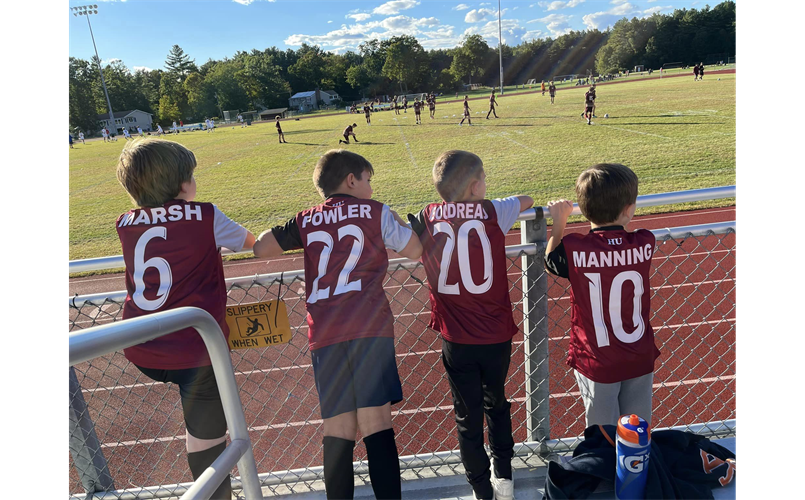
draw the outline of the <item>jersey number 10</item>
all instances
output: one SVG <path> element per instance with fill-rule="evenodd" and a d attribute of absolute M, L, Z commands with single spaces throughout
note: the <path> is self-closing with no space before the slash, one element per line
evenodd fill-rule
<path fill-rule="evenodd" d="M 645 327 L 641 312 L 641 299 L 644 292 L 643 280 L 641 274 L 636 271 L 625 271 L 616 275 L 611 284 L 609 294 L 609 318 L 616 338 L 620 341 L 627 344 L 636 342 L 644 335 Z M 601 276 L 599 273 L 583 273 L 588 278 L 591 307 L 597 343 L 598 347 L 605 347 L 610 345 L 609 334 L 604 319 Z M 634 286 L 633 311 L 633 322 L 635 329 L 631 332 L 626 332 L 623 327 L 622 313 L 621 309 L 623 285 L 627 281 L 631 281 Z"/>

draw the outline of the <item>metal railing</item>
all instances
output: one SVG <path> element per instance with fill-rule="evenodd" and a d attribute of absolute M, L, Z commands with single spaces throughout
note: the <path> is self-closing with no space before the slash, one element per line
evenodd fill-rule
<path fill-rule="evenodd" d="M 652 323 L 662 356 L 655 371 L 655 428 L 679 428 L 712 436 L 735 435 L 735 222 L 654 230 L 657 239 L 652 278 Z M 542 257 L 546 243 L 545 207 L 538 207 L 521 214 L 521 245 L 507 247 L 511 298 L 519 331 L 513 340 L 512 359 L 506 391 L 512 406 L 512 425 L 516 444 L 515 466 L 530 465 L 574 448 L 584 432 L 584 412 L 571 369 L 565 365 L 570 317 L 567 281 L 545 273 Z M 308 352 L 303 272 L 297 271 L 227 279 L 229 305 L 246 304 L 279 297 L 285 301 L 293 334 L 290 343 L 255 349 L 235 350 L 230 353 L 251 436 L 261 485 L 275 495 L 319 489 L 322 476 L 320 418 Z M 105 470 L 119 489 L 135 485 L 178 485 L 190 477 L 181 458 L 183 430 L 179 396 L 164 384 L 150 382 L 118 352 L 76 367 L 82 394 L 88 399 L 88 412 L 105 456 Z M 384 286 L 394 314 L 397 360 L 406 400 L 395 406 L 393 419 L 402 468 L 416 476 L 429 470 L 461 474 L 450 391 L 441 368 L 439 335 L 426 327 L 430 313 L 425 273 L 418 261 L 392 259 Z M 70 298 L 70 330 L 119 320 L 125 291 Z M 734 186 L 715 189 L 639 197 L 638 207 L 736 196 Z M 368 481 L 364 447 L 357 442 L 355 471 L 359 480 Z M 78 471 L 72 468 L 70 491 L 80 499 Z M 149 495 L 164 496 L 165 486 L 149 488 Z M 118 491 L 108 486 L 104 498 L 119 498 Z M 144 456 L 159 466 L 143 468 Z"/>
<path fill-rule="evenodd" d="M 75 378 L 72 367 L 137 344 L 151 340 L 187 327 L 195 328 L 203 340 L 208 351 L 221 398 L 231 442 L 211 465 L 188 487 L 161 488 L 170 496 L 182 495 L 183 500 L 208 499 L 237 463 L 244 492 L 249 500 L 263 498 L 244 414 L 229 355 L 229 349 L 220 327 L 208 312 L 195 307 L 184 307 L 79 331 L 69 336 L 69 358 L 71 370 L 71 382 Z M 86 423 L 87 411 L 82 411 L 80 403 L 85 400 L 79 392 L 71 394 L 71 424 Z M 114 498 L 144 498 L 141 491 L 124 491 L 115 493 Z M 108 467 L 102 466 L 104 473 L 96 484 L 107 489 L 112 486 L 108 473 Z M 73 460 L 80 461 L 79 454 L 92 448 L 86 446 L 78 446 Z M 91 453 L 91 460 L 99 461 L 98 453 Z M 76 434 L 71 432 L 71 445 L 75 444 Z M 96 494 L 93 498 L 102 498 L 106 495 Z M 83 468 L 87 472 L 93 468 Z"/>

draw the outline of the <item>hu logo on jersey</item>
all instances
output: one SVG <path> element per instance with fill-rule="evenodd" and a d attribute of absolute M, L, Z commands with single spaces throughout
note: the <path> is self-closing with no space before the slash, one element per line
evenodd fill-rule
<path fill-rule="evenodd" d="M 621 245 L 623 240 L 622 238 L 615 238 L 613 239 L 607 239 L 608 244 L 611 245 Z"/>
<path fill-rule="evenodd" d="M 642 472 L 649 458 L 648 453 L 647 455 L 635 456 L 623 456 L 619 457 L 621 467 L 629 472 L 637 474 Z"/>

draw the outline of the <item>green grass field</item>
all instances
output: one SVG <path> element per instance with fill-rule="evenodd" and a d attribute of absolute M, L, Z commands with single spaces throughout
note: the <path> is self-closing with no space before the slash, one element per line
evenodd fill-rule
<path fill-rule="evenodd" d="M 416 125 L 413 110 L 398 116 L 386 111 L 372 115 L 372 126 L 367 126 L 363 115 L 343 114 L 282 122 L 288 144 L 278 144 L 273 124 L 258 124 L 244 129 L 219 127 L 213 133 L 193 132 L 167 137 L 185 145 L 196 154 L 197 201 L 211 201 L 232 218 L 257 234 L 293 216 L 297 212 L 321 201 L 310 179 L 318 156 L 336 147 L 344 126 L 355 121 L 358 143 L 346 147 L 366 157 L 375 166 L 374 198 L 388 204 L 404 216 L 439 198 L 431 183 L 431 170 L 437 155 L 452 148 L 473 151 L 483 159 L 487 175 L 488 198 L 529 193 L 541 206 L 558 197 L 573 199 L 574 180 L 583 169 L 597 162 L 620 162 L 632 168 L 640 177 L 640 195 L 735 184 L 736 147 L 735 142 L 736 121 L 735 74 L 707 76 L 701 83 L 685 77 L 599 85 L 595 124 L 589 127 L 581 116 L 585 87 L 558 91 L 554 106 L 547 95 L 526 94 L 498 97 L 500 119 L 485 120 L 487 101 L 470 101 L 473 126 L 459 126 L 461 103 L 437 105 L 435 121 L 423 111 L 421 127 Z M 125 140 L 112 143 L 93 141 L 70 150 L 70 256 L 71 260 L 120 254 L 114 220 L 133 205 L 115 178 L 116 162 Z M 668 207 L 654 207 L 637 211 L 643 213 L 733 204 L 729 199 Z"/>

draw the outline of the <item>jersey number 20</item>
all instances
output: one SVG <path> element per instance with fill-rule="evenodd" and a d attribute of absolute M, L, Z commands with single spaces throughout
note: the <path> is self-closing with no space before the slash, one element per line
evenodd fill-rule
<path fill-rule="evenodd" d="M 451 284 L 447 283 L 449 269 L 454 249 L 457 245 L 459 269 L 461 281 L 468 292 L 476 295 L 485 293 L 491 288 L 493 280 L 492 271 L 493 267 L 490 242 L 482 222 L 477 220 L 471 220 L 461 224 L 458 230 L 458 240 L 456 245 L 456 238 L 452 226 L 446 222 L 437 222 L 434 226 L 434 234 L 443 233 L 447 236 L 441 259 L 439 276 L 437 289 L 439 293 L 451 295 L 460 295 L 458 282 Z M 471 273 L 469 257 L 469 234 L 471 230 L 475 230 L 480 240 L 483 252 L 484 274 L 484 281 L 476 285 L 473 281 Z"/>

